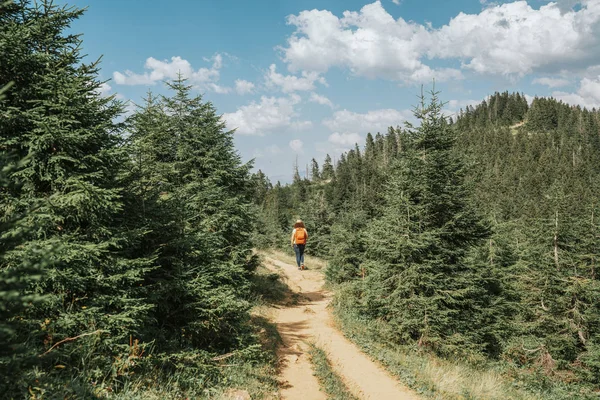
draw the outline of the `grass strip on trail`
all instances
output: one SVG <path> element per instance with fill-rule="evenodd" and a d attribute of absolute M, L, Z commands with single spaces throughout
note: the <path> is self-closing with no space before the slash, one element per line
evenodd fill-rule
<path fill-rule="evenodd" d="M 324 351 L 320 348 L 313 344 L 311 344 L 311 348 L 309 352 L 314 369 L 314 373 L 321 385 L 322 390 L 326 393 L 329 399 L 338 400 L 358 400 L 355 396 L 351 394 L 339 375 L 334 372 Z"/>

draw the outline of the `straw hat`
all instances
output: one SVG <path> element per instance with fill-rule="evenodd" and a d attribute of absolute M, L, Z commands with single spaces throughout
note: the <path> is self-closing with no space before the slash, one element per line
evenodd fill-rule
<path fill-rule="evenodd" d="M 305 226 L 302 220 L 299 219 L 295 222 L 294 227 L 294 228 L 298 228 L 300 227 L 305 228 Z"/>

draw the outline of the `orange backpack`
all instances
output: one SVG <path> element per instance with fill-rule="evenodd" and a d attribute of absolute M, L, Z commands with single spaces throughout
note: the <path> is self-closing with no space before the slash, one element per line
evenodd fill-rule
<path fill-rule="evenodd" d="M 303 228 L 297 228 L 295 234 L 295 244 L 304 244 L 306 243 L 307 235 L 306 230 Z"/>

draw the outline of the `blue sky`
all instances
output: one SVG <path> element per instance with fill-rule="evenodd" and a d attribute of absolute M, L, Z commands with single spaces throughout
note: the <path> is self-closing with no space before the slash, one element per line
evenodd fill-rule
<path fill-rule="evenodd" d="M 118 94 L 119 98 L 139 102 L 147 91 L 166 93 L 162 81 L 182 71 L 205 99 L 213 103 L 230 128 L 237 128 L 235 143 L 244 160 L 255 159 L 255 169 L 261 168 L 274 181 L 289 182 L 296 156 L 301 167 L 315 157 L 320 164 L 327 152 L 336 157 L 357 142 L 362 145 L 367 132 L 384 132 L 389 125 L 401 125 L 411 114 L 421 83 L 429 87 L 434 77 L 449 114 L 468 104 L 476 104 L 495 91 L 518 91 L 530 96 L 553 96 L 569 103 L 590 107 L 600 107 L 600 0 L 519 1 L 449 0 L 268 0 L 173 0 L 169 2 L 153 0 L 60 0 L 64 3 L 88 8 L 86 14 L 72 26 L 74 31 L 83 33 L 85 53 L 91 58 L 103 56 L 101 78 L 110 79 L 103 91 L 108 94 Z"/>

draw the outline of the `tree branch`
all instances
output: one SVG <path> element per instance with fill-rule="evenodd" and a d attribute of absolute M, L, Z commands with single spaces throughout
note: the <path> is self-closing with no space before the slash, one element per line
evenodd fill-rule
<path fill-rule="evenodd" d="M 95 330 L 97 331 L 85 333 L 77 336 L 64 339 L 56 343 L 48 350 L 44 353 L 38 356 L 41 357 L 51 352 L 54 348 L 66 342 L 74 341 L 75 340 L 82 337 L 92 335 L 99 333 L 106 332 L 103 330 Z"/>

